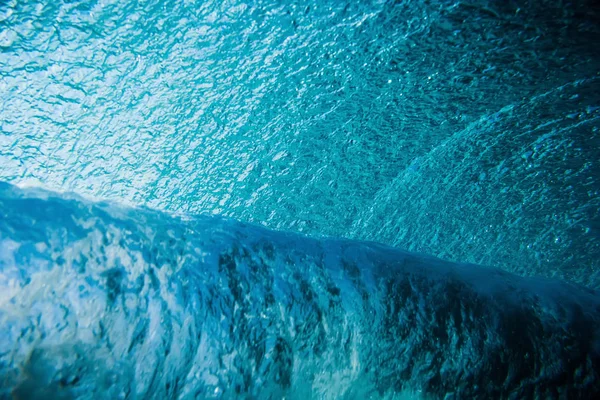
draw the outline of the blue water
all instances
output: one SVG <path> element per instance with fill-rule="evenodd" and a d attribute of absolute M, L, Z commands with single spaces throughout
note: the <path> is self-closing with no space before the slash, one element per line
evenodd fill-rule
<path fill-rule="evenodd" d="M 600 391 L 600 293 L 557 280 L 524 278 L 493 268 L 451 263 L 373 243 L 330 239 L 311 239 L 216 217 L 175 217 L 159 212 L 84 201 L 73 196 L 0 184 L 0 398 L 179 399 L 234 398 L 306 399 L 551 398 L 596 398 Z"/>
<path fill-rule="evenodd" d="M 592 0 L 558 1 L 349 1 L 300 1 L 90 0 L 36 1 L 0 0 L 0 181 L 10 183 L 6 193 L 32 186 L 113 204 L 154 210 L 159 216 L 154 229 L 169 218 L 194 219 L 213 215 L 267 227 L 274 232 L 294 232 L 326 242 L 324 236 L 371 241 L 452 261 L 495 267 L 519 277 L 534 276 L 537 289 L 546 277 L 594 289 L 600 288 L 600 87 L 600 13 Z M 104 249 L 72 246 L 66 238 L 78 225 L 67 219 L 43 220 L 48 229 L 35 237 L 24 228 L 43 216 L 14 204 L 0 213 L 0 283 L 27 292 L 29 269 L 37 270 L 36 251 L 45 255 L 49 288 L 57 287 L 66 258 L 95 260 L 106 269 Z M 376 386 L 378 395 L 394 392 L 418 395 L 428 381 L 416 372 L 406 389 L 400 383 Z M 170 289 L 164 276 L 158 276 L 162 300 L 182 294 Z M 171 254 L 151 232 L 145 232 L 157 254 Z M 126 227 L 117 222 L 115 235 L 142 228 L 136 218 Z M 348 376 L 333 361 L 330 381 Z M 22 214 L 27 223 L 9 223 L 12 213 Z M 132 251 L 128 242 L 118 252 L 120 260 Z M 54 194 L 60 205 L 72 195 Z M 151 270 L 157 264 L 149 260 L 146 267 L 123 266 Z M 126 378 L 114 388 L 133 387 Z M 0 304 L 0 312 L 11 301 L 7 294 Z M 74 209 L 92 207 L 80 199 Z M 58 295 L 44 292 L 52 305 Z M 597 322 L 597 308 L 586 317 Z M 108 296 L 103 289 L 89 298 Z M 114 365 L 126 361 L 112 354 Z M 183 222 L 175 231 L 189 229 Z M 189 248 L 178 256 L 189 257 Z M 98 359 L 109 357 L 99 350 Z"/>
<path fill-rule="evenodd" d="M 0 179 L 14 183 L 31 182 L 52 189 L 174 212 L 219 214 L 281 230 L 373 240 L 454 260 L 497 266 L 523 274 L 555 276 L 598 287 L 599 247 L 599 59 L 596 47 L 600 37 L 597 9 L 583 1 L 498 2 L 332 1 L 261 2 L 211 1 L 102 1 L 2 1 L 0 7 Z"/>

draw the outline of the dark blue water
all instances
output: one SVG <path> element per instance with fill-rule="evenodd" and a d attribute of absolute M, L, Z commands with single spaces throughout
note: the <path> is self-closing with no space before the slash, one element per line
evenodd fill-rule
<path fill-rule="evenodd" d="M 523 277 L 551 278 L 600 289 L 600 13 L 594 1 L 375 1 L 208 1 L 110 0 L 36 1 L 0 0 L 0 180 L 19 187 L 34 186 L 108 202 L 156 210 L 158 231 L 163 219 L 216 215 L 317 238 L 332 236 L 385 244 L 447 260 L 496 267 Z M 75 247 L 68 238 L 83 222 L 57 218 L 38 223 L 49 228 L 35 237 L 27 224 L 46 218 L 27 208 L 6 208 L 0 218 L 0 282 L 6 290 L 0 308 L 22 303 L 21 317 L 31 319 L 36 306 L 15 295 L 29 294 L 30 270 L 37 270 L 36 252 L 46 254 L 43 298 L 56 305 L 59 282 L 80 282 L 61 275 L 61 269 L 96 259 L 99 278 L 85 268 L 83 278 L 116 280 L 141 267 L 144 282 L 160 282 L 160 305 L 187 292 L 172 292 L 165 276 L 154 276 L 155 260 L 136 267 L 129 242 L 113 250 L 93 247 L 102 229 Z M 373 386 L 377 396 L 393 393 L 420 396 L 428 381 L 413 366 L 406 385 L 388 382 Z M 367 375 L 338 369 L 354 363 L 338 361 L 323 382 L 360 382 Z M 163 255 L 165 241 L 148 232 L 148 251 Z M 97 356 L 117 369 L 123 358 L 108 349 Z M 136 218 L 129 228 L 118 223 L 112 240 L 140 227 Z M 98 299 L 96 314 L 109 293 L 103 287 L 89 299 Z M 76 322 L 83 315 L 76 312 L 80 299 L 65 307 Z M 137 357 L 130 374 L 144 374 L 135 365 L 155 362 Z M 577 367 L 557 362 L 572 378 Z M 587 318 L 597 321 L 597 310 L 584 307 Z M 6 222 L 21 212 L 27 223 Z M 273 398 L 297 393 L 296 389 L 272 394 Z M 178 257 L 198 256 L 187 247 Z M 505 387 L 515 387 L 520 378 L 511 377 Z M 232 368 L 229 359 L 220 361 L 222 369 Z M 347 392 L 352 399 L 368 392 Z M 309 368 L 325 368 L 323 359 Z M 159 323 L 147 332 L 161 333 Z M 438 372 L 441 364 L 425 363 Z M 482 386 L 466 379 L 469 388 Z M 222 391 L 232 383 L 215 385 Z M 101 318 L 92 313 L 87 322 Z M 463 391 L 462 398 L 477 396 Z"/>
<path fill-rule="evenodd" d="M 455 264 L 373 243 L 330 239 L 317 240 L 215 217 L 175 217 L 158 212 L 83 201 L 76 197 L 37 190 L 22 190 L 3 183 L 0 187 L 0 399 L 116 399 L 234 399 L 323 399 L 596 398 L 600 391 L 600 293 L 557 280 L 519 277 L 501 270 L 468 264 Z"/>

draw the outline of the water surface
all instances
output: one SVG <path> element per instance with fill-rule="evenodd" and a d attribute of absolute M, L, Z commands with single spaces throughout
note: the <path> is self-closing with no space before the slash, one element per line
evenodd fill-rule
<path fill-rule="evenodd" d="M 0 1 L 0 179 L 19 184 L 32 183 L 54 189 L 172 212 L 219 214 L 281 230 L 372 240 L 455 260 L 493 265 L 523 274 L 556 276 L 598 288 L 600 263 L 600 135 L 599 14 L 592 1 L 347 1 L 95 1 L 11 1 Z"/>

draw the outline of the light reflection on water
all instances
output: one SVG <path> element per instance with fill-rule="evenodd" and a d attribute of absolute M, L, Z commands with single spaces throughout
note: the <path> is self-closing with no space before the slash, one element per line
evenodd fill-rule
<path fill-rule="evenodd" d="M 37 181 L 47 187 L 175 212 L 217 213 L 283 230 L 374 240 L 451 259 L 496 265 L 525 274 L 559 276 L 597 287 L 600 255 L 600 231 L 598 165 L 600 159 L 598 57 L 594 44 L 600 42 L 598 12 L 585 2 L 472 2 L 466 3 L 391 1 L 200 2 L 126 1 L 0 2 L 0 179 L 16 183 Z"/>

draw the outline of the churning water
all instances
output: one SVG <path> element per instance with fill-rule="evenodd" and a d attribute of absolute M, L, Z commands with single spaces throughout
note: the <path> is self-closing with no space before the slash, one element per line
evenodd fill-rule
<path fill-rule="evenodd" d="M 45 1 L 0 0 L 0 180 L 19 186 L 36 186 L 180 216 L 215 214 L 281 231 L 293 231 L 317 238 L 328 236 L 374 241 L 449 260 L 487 265 L 524 275 L 552 277 L 597 289 L 600 283 L 600 12 L 592 0 L 431 1 L 389 0 L 351 1 L 330 0 L 312 1 L 77 0 Z M 29 214 L 8 200 L 17 189 L 4 187 L 4 231 L 0 230 L 3 267 L 51 250 L 35 247 L 39 238 L 22 238 L 17 233 L 27 222 L 9 222 L 11 213 Z M 118 222 L 115 229 L 124 237 L 129 230 Z M 119 248 L 127 254 L 132 244 L 126 239 Z M 58 219 L 51 230 L 68 229 Z M 14 247 L 18 237 L 32 246 Z M 94 250 L 86 248 L 86 257 L 94 258 Z M 54 250 L 65 253 L 66 241 Z"/>

